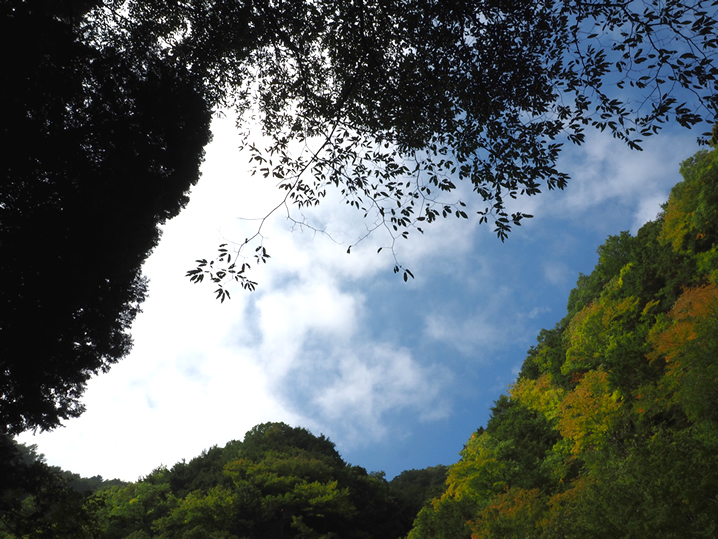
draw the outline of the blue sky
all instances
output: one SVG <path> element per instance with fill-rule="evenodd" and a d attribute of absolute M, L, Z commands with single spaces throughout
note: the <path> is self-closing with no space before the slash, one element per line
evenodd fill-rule
<path fill-rule="evenodd" d="M 133 326 L 134 349 L 125 360 L 89 383 L 84 399 L 88 412 L 53 432 L 19 436 L 20 441 L 37 444 L 49 463 L 84 475 L 135 480 L 162 464 L 170 466 L 183 458 L 189 459 L 208 447 L 243 438 L 245 432 L 260 422 L 281 421 L 330 436 L 346 461 L 392 477 L 403 470 L 452 463 L 473 431 L 486 423 L 492 403 L 514 379 L 540 328 L 551 328 L 564 316 L 567 298 L 580 272 L 589 273 L 597 261 L 596 249 L 609 234 L 635 230 L 655 216 L 679 177 L 679 163 L 696 152 L 698 130 L 669 129 L 645 143 L 643 152 L 630 151 L 604 133 L 589 132 L 585 146 L 565 148 L 560 166 L 573 177 L 565 191 L 546 192 L 517 205 L 534 216 L 502 243 L 475 216 L 469 221 L 447 218 L 398 245 L 398 256 L 417 278 L 406 283 L 392 272 L 394 262 L 387 252 L 375 253 L 387 240 L 377 234 L 345 253 L 365 228 L 360 216 L 332 196 L 305 216 L 332 236 L 294 229 L 280 212 L 267 223 L 264 236 L 272 260 L 253 275 L 261 284 L 253 294 L 233 289 L 231 302 L 215 302 L 211 286 L 194 286 L 183 276 L 197 258 L 212 257 L 223 238 L 242 241 L 258 223 L 237 218 L 262 216 L 280 197 L 271 180 L 249 175 L 248 155 L 240 155 L 232 121 L 216 120 L 201 179 L 186 210 L 165 226 L 163 239 L 144 267 L 151 280 L 150 297 Z"/>

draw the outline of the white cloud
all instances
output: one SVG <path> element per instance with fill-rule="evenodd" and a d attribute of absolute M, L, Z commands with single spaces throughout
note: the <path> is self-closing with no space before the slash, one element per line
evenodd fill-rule
<path fill-rule="evenodd" d="M 545 279 L 550 283 L 554 285 L 562 285 L 568 282 L 575 282 L 576 276 L 566 264 L 557 260 L 551 260 L 549 261 L 545 261 L 541 266 L 542 272 Z"/>
<path fill-rule="evenodd" d="M 330 201 L 308 215 L 327 224 L 334 239 L 305 230 L 289 233 L 290 224 L 279 212 L 268 219 L 262 231 L 272 258 L 252 275 L 261 284 L 254 294 L 233 289 L 231 301 L 216 302 L 210 285 L 191 285 L 184 275 L 198 257 L 212 257 L 217 244 L 227 239 L 241 241 L 255 230 L 258 222 L 240 220 L 236 217 L 264 215 L 278 199 L 273 182 L 243 174 L 247 166 L 225 121 L 215 125 L 215 139 L 208 149 L 201 181 L 193 191 L 188 209 L 166 225 L 160 245 L 143 269 L 150 278 L 150 297 L 131 329 L 135 343 L 132 353 L 109 372 L 90 381 L 84 399 L 88 412 L 54 432 L 21 436 L 21 441 L 38 444 L 51 463 L 82 474 L 134 480 L 161 464 L 171 465 L 212 445 L 239 438 L 254 425 L 271 420 L 309 427 L 316 431 L 339 433 L 345 445 L 351 440 L 369 442 L 385 435 L 390 414 L 399 409 L 423 419 L 445 417 L 450 406 L 441 394 L 451 376 L 447 370 L 420 364 L 407 349 L 370 337 L 365 329 L 367 318 L 364 295 L 347 287 L 352 281 L 372 278 L 380 271 L 390 272 L 392 263 L 388 256 L 377 256 L 373 237 L 346 255 L 347 237 L 361 225 L 361 214 Z"/>
<path fill-rule="evenodd" d="M 662 205 L 668 200 L 668 190 L 664 193 L 656 194 L 652 196 L 647 196 L 640 200 L 634 213 L 633 223 L 630 230 L 634 235 L 641 226 L 647 222 L 655 220 L 658 215 L 662 210 Z"/>
<path fill-rule="evenodd" d="M 320 417 L 330 422 L 341 434 L 345 444 L 365 444 L 384 438 L 387 433 L 385 415 L 408 410 L 418 414 L 422 420 L 433 420 L 446 417 L 449 412 L 448 402 L 441 394 L 451 381 L 451 376 L 447 369 L 435 365 L 424 367 L 414 360 L 409 350 L 396 348 L 386 345 L 358 346 L 354 349 L 339 351 L 332 359 L 334 375 L 324 380 L 320 376 L 311 380 L 315 385 L 315 396 L 311 397 L 311 405 Z M 311 369 L 311 377 L 315 377 L 316 369 Z"/>
<path fill-rule="evenodd" d="M 528 318 L 533 320 L 534 319 L 538 317 L 538 316 L 552 311 L 549 307 L 535 307 L 530 310 L 530 311 L 527 316 Z"/>
<path fill-rule="evenodd" d="M 683 131 L 678 134 L 666 133 L 644 141 L 642 153 L 632 150 L 606 133 L 591 132 L 583 146 L 565 152 L 560 164 L 572 176 L 563 196 L 539 197 L 540 206 L 536 211 L 545 215 L 566 214 L 580 221 L 584 225 L 613 231 L 611 219 L 629 213 L 633 232 L 648 220 L 653 220 L 660 209 L 660 204 L 666 200 L 671 187 L 680 180 L 679 163 L 697 151 L 694 132 Z M 600 205 L 608 205 L 608 211 L 595 211 Z"/>
<path fill-rule="evenodd" d="M 445 343 L 465 355 L 471 355 L 484 363 L 490 360 L 490 352 L 512 340 L 515 335 L 520 329 L 520 311 L 514 310 L 515 300 L 512 288 L 499 285 L 485 296 L 485 302 L 467 316 L 464 312 L 454 313 L 451 304 L 444 305 L 441 311 L 431 313 L 425 316 L 425 336 Z M 490 286 L 494 283 L 486 283 Z"/>

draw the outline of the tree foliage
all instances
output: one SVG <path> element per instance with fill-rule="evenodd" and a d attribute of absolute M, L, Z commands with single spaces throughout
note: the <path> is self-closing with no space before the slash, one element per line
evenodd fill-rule
<path fill-rule="evenodd" d="M 475 210 L 481 222 L 491 219 L 500 239 L 529 215 L 511 209 L 510 200 L 565 186 L 568 177 L 555 165 L 563 143 L 583 143 L 586 125 L 608 131 L 637 150 L 643 138 L 656 134 L 670 118 L 687 127 L 716 119 L 716 12 L 711 2 L 579 2 L 571 0 L 544 0 L 537 2 L 391 0 L 351 3 L 290 1 L 242 4 L 229 14 L 237 23 L 217 25 L 213 34 L 224 46 L 221 79 L 241 119 L 257 118 L 269 140 L 265 147 L 246 142 L 255 173 L 277 180 L 289 218 L 304 226 L 303 218 L 294 218 L 291 209 L 317 206 L 329 190 L 338 190 L 346 203 L 363 214 L 369 232 L 385 230 L 390 251 L 396 242 L 443 216 L 466 218 Z M 176 35 L 174 47 L 178 55 L 201 49 L 200 41 L 225 2 L 186 2 L 168 16 L 167 9 L 141 8 L 134 20 L 168 21 L 168 25 L 146 24 L 161 40 Z M 252 290 L 257 284 L 248 277 L 252 248 L 258 263 L 268 259 L 260 227 L 255 236 L 223 247 L 215 260 L 202 259 L 188 275 L 194 283 L 209 280 L 216 284 L 218 297 L 225 299 L 225 283 L 235 281 Z M 395 272 L 411 276 L 396 258 Z"/>
<path fill-rule="evenodd" d="M 418 470 L 414 469 L 403 471 L 389 482 L 389 489 L 393 496 L 401 502 L 401 512 L 394 515 L 394 519 L 401 523 L 406 529 L 410 529 L 420 509 L 434 498 L 439 497 L 444 490 L 448 471 L 447 466 L 440 465 Z"/>
<path fill-rule="evenodd" d="M 91 496 L 92 492 L 101 487 L 121 483 L 116 481 L 104 482 L 99 476 L 88 480 L 46 464 L 42 455 L 37 454 L 35 445 L 29 447 L 15 443 L 8 435 L 0 435 L 0 530 L 0 538 L 31 537 L 96 537 L 99 533 L 97 514 L 101 501 Z"/>
<path fill-rule="evenodd" d="M 600 259 L 592 275 L 580 276 L 577 288 L 570 295 L 567 317 L 553 330 L 540 333 L 538 346 L 530 350 L 518 380 L 497 402 L 486 430 L 474 433 L 461 454 L 461 461 L 450 467 L 446 492 L 422 510 L 409 537 L 417 539 L 450 537 L 453 529 L 472 537 L 709 537 L 718 532 L 718 377 L 717 358 L 718 291 L 714 266 L 705 262 L 717 244 L 710 232 L 716 225 L 718 201 L 712 197 L 717 150 L 697 154 L 682 166 L 684 180 L 673 188 L 663 216 L 643 227 L 634 238 L 627 233 L 610 237 L 599 250 Z"/>
<path fill-rule="evenodd" d="M 0 6 L 0 39 L 4 50 L 19 51 L 5 56 L 2 63 L 3 137 L 3 178 L 0 190 L 0 356 L 0 432 L 14 434 L 29 429 L 51 429 L 84 411 L 79 399 L 90 376 L 108 369 L 131 350 L 129 327 L 148 291 L 140 266 L 159 241 L 159 226 L 186 206 L 189 187 L 196 182 L 204 147 L 209 139 L 210 109 L 188 69 L 165 62 L 161 51 L 151 50 L 130 55 L 113 43 L 99 49 L 83 40 L 83 16 L 95 3 L 7 1 Z"/>
<path fill-rule="evenodd" d="M 407 510 L 405 502 L 393 496 L 382 474 L 368 474 L 363 468 L 348 465 L 343 461 L 330 441 L 323 436 L 317 437 L 305 430 L 280 423 L 269 423 L 255 426 L 241 442 L 231 442 L 223 448 L 213 448 L 188 463 L 179 463 L 170 469 L 159 468 L 139 482 L 100 493 L 104 506 L 97 514 L 103 537 L 164 537 L 327 538 L 334 537 L 395 539 L 407 533 L 412 521 L 396 518 Z"/>

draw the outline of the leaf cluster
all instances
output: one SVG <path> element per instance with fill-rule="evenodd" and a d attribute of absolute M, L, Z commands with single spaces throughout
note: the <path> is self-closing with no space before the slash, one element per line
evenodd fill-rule
<path fill-rule="evenodd" d="M 307 225 L 290 211 L 317 206 L 332 188 L 340 193 L 345 203 L 363 214 L 368 229 L 352 245 L 378 230 L 385 234 L 395 259 L 394 244 L 441 217 L 477 215 L 480 222 L 492 221 L 496 235 L 504 242 L 512 228 L 532 215 L 513 210 L 513 200 L 564 187 L 569 177 L 556 166 L 563 142 L 583 143 L 586 125 L 605 130 L 639 151 L 642 139 L 657 133 L 670 118 L 687 127 L 716 119 L 716 14 L 713 2 L 579 2 L 572 0 L 529 2 L 391 0 L 349 3 L 292 1 L 243 4 L 234 15 L 236 25 L 218 24 L 213 35 L 228 47 L 221 61 L 225 94 L 237 108 L 240 123 L 256 119 L 270 143 L 263 149 L 248 141 L 249 161 L 263 177 L 275 179 L 286 195 L 281 205 L 295 224 Z M 176 57 L 200 58 L 206 41 L 198 41 L 224 3 L 187 2 L 175 7 L 172 16 L 156 9 L 135 13 L 134 20 L 166 18 L 175 22 L 164 29 L 146 22 L 158 41 L 179 35 L 169 49 Z M 187 273 L 194 283 L 202 273 L 219 286 L 217 296 L 224 300 L 223 285 L 235 281 L 248 289 L 246 274 L 203 265 Z M 247 247 L 247 241 L 236 246 L 237 256 Z M 193 29 L 197 16 L 203 18 L 196 33 Z M 256 124 L 247 125 L 247 141 Z"/>

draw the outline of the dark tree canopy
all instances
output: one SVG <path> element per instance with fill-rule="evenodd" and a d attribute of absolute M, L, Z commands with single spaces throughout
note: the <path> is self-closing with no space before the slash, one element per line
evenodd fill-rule
<path fill-rule="evenodd" d="M 73 487 L 67 476 L 74 475 L 51 467 L 44 463 L 43 456 L 36 453 L 34 446 L 27 447 L 16 443 L 7 435 L 0 434 L 0 528 L 0 538 L 33 537 L 97 537 L 99 532 L 95 515 L 99 504 L 94 500 L 90 500 L 88 491 L 83 492 Z"/>
<path fill-rule="evenodd" d="M 508 209 L 508 200 L 565 186 L 568 176 L 557 168 L 557 158 L 564 142 L 583 143 L 586 126 L 608 131 L 634 149 L 671 119 L 686 127 L 715 121 L 718 109 L 716 52 L 718 48 L 717 14 L 714 2 L 698 0 L 677 2 L 641 1 L 606 2 L 563 0 L 505 2 L 492 0 L 375 0 L 352 2 L 290 0 L 258 2 L 192 1 L 159 7 L 151 3 L 125 4 L 143 36 L 155 36 L 193 67 L 213 73 L 211 92 L 237 107 L 240 122 L 255 117 L 272 141 L 266 149 L 248 144 L 256 172 L 279 181 L 286 192 L 285 208 L 317 205 L 329 189 L 340 190 L 345 202 L 363 213 L 369 230 L 384 229 L 391 249 L 397 240 L 443 216 L 467 217 L 472 209 L 482 222 L 491 219 L 501 240 L 528 215 Z M 225 298 L 224 284 L 231 280 L 253 290 L 243 259 L 250 243 L 258 263 L 267 259 L 260 228 L 256 236 L 233 247 L 223 246 L 213 264 L 204 260 L 188 274 L 194 283 L 207 279 L 219 285 L 218 297 Z M 459 182 L 469 183 L 476 196 L 473 202 L 457 194 Z"/>
<path fill-rule="evenodd" d="M 209 136 L 210 111 L 187 70 L 170 65 L 154 52 L 132 58 L 109 46 L 100 51 L 80 41 L 78 14 L 69 10 L 76 2 L 3 2 L 0 29 L 3 50 L 19 52 L 5 55 L 2 66 L 3 136 L 3 176 L 0 199 L 0 432 L 18 433 L 29 428 L 49 429 L 83 411 L 79 398 L 89 377 L 108 368 L 128 353 L 131 345 L 128 329 L 146 295 L 146 282 L 140 266 L 159 240 L 159 225 L 178 213 L 188 200 L 188 189 L 198 180 L 198 168 Z"/>

